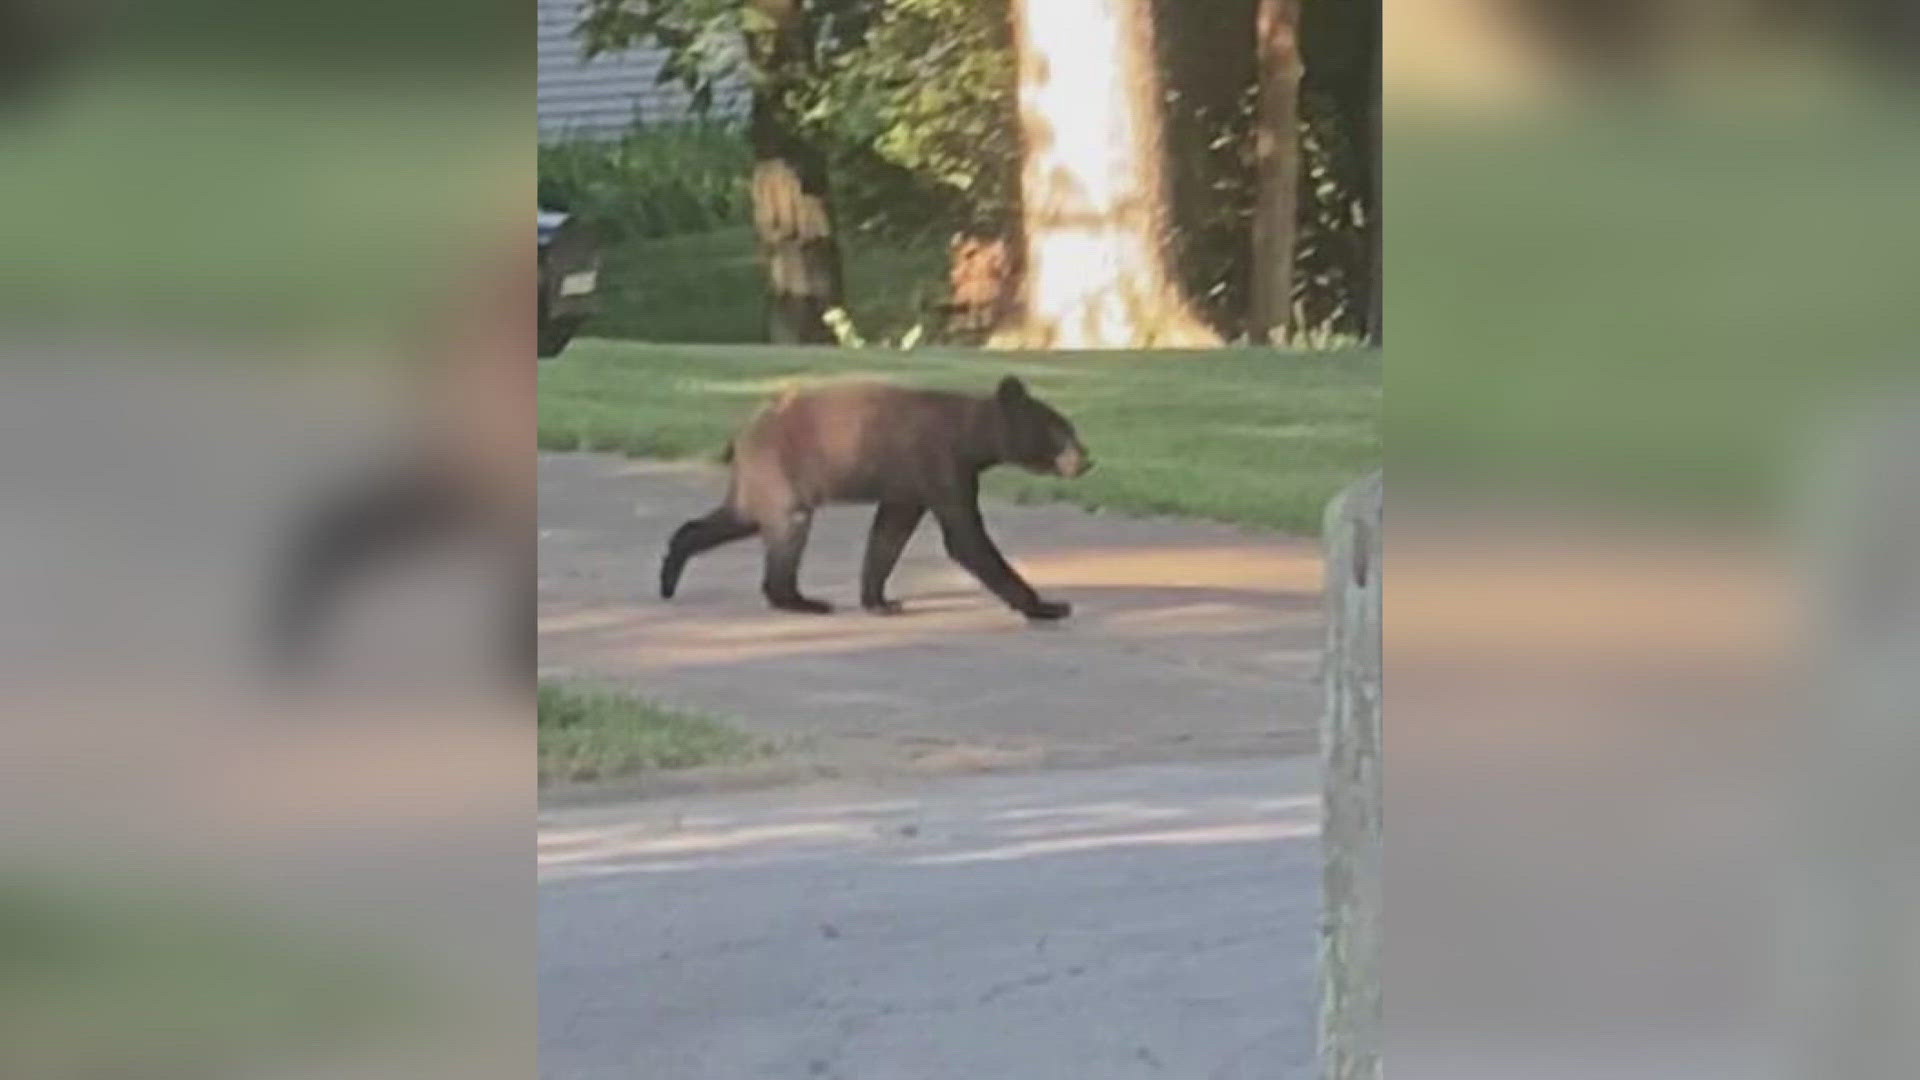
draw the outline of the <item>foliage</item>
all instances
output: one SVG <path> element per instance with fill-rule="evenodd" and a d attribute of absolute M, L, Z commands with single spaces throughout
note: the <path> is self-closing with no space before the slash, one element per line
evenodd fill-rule
<path fill-rule="evenodd" d="M 806 0 L 816 35 L 815 76 L 786 91 L 810 138 L 829 156 L 837 215 L 846 232 L 915 239 L 963 233 L 1011 238 L 1017 226 L 1020 145 L 1008 0 Z M 1183 282 L 1217 326 L 1237 333 L 1245 309 L 1252 251 L 1248 241 L 1256 176 L 1251 156 L 1256 92 L 1251 0 L 1152 0 L 1160 29 L 1175 202 L 1173 247 Z M 1295 293 L 1296 341 L 1338 341 L 1364 330 L 1370 279 L 1367 206 L 1374 204 L 1366 119 L 1372 107 L 1370 61 L 1378 26 L 1377 3 L 1365 0 L 1303 6 L 1308 75 L 1302 90 L 1303 175 Z M 680 81 L 705 103 L 721 80 L 755 81 L 740 41 L 754 24 L 751 0 L 587 0 L 580 34 L 589 52 L 653 43 L 668 53 L 661 77 Z"/>
<path fill-rule="evenodd" d="M 574 213 L 589 223 L 604 242 L 702 232 L 746 222 L 749 218 L 748 178 L 750 158 L 742 133 L 736 125 L 699 121 L 634 129 L 615 142 L 574 138 L 538 148 L 539 198 L 542 207 Z"/>
<path fill-rule="evenodd" d="M 1364 194 L 1364 179 L 1356 174 L 1363 165 L 1355 151 L 1351 134 L 1341 123 L 1335 106 L 1324 93 L 1303 92 L 1301 132 L 1304 153 L 1293 285 L 1293 335 L 1297 343 L 1304 335 L 1354 333 L 1365 330 L 1368 262 L 1367 231 L 1371 226 Z"/>
<path fill-rule="evenodd" d="M 1302 151 L 1292 292 L 1293 316 L 1288 342 L 1292 347 L 1320 348 L 1329 342 L 1342 342 L 1364 331 L 1368 262 L 1366 205 L 1353 146 L 1325 94 L 1303 92 L 1299 130 Z M 1250 86 L 1232 109 L 1197 110 L 1193 121 L 1206 132 L 1205 157 L 1198 159 L 1198 193 L 1179 208 L 1183 278 L 1217 324 L 1236 326 L 1248 301 L 1252 226 L 1258 172 L 1252 151 L 1256 88 Z"/>
<path fill-rule="evenodd" d="M 1011 32 L 1006 0 L 882 0 L 862 36 L 848 41 L 823 64 L 822 77 L 805 94 L 802 115 L 834 155 L 837 197 L 851 227 L 896 235 L 961 231 L 990 236 L 1009 235 L 1016 219 L 1019 145 Z"/>
<path fill-rule="evenodd" d="M 1307 64 L 1300 90 L 1306 169 L 1301 191 L 1300 246 L 1296 252 L 1295 307 L 1308 327 L 1330 327 L 1341 333 L 1367 332 L 1376 280 L 1373 248 L 1380 215 L 1377 176 L 1381 4 L 1375 0 L 1319 0 L 1301 5 L 1300 45 Z"/>
<path fill-rule="evenodd" d="M 1005 0 L 814 0 L 808 5 L 816 36 L 815 79 L 791 89 L 793 110 L 832 161 L 837 208 L 852 229 L 899 236 L 957 229 L 1005 231 L 1011 219 L 1018 154 L 1017 128 L 1013 121 L 1013 70 Z M 720 83 L 757 84 L 741 41 L 756 23 L 753 6 L 740 0 L 586 0 L 578 36 L 589 55 L 652 43 L 666 53 L 659 78 L 684 84 L 697 110 L 708 108 Z"/>
<path fill-rule="evenodd" d="M 1240 28 L 1253 24 L 1249 0 L 1160 0 L 1161 60 L 1169 72 L 1168 135 L 1173 166 L 1177 254 L 1183 281 L 1215 324 L 1237 333 L 1249 299 L 1253 219 L 1259 177 L 1253 142 L 1258 121 L 1258 74 L 1250 36 Z M 1301 88 L 1301 162 L 1290 344 L 1295 347 L 1337 347 L 1364 330 L 1368 281 L 1366 160 L 1358 151 L 1367 134 L 1350 130 L 1359 90 L 1347 66 L 1365 59 L 1351 56 L 1352 36 L 1336 4 L 1320 15 L 1314 28 L 1326 44 L 1306 61 L 1311 76 Z"/>

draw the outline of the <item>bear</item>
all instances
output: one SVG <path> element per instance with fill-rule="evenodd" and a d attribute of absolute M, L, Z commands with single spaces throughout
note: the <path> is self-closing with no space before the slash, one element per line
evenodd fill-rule
<path fill-rule="evenodd" d="M 815 508 L 828 503 L 876 503 L 859 585 L 862 608 L 875 614 L 899 614 L 901 607 L 886 597 L 886 582 L 922 517 L 930 513 L 941 528 L 947 553 L 1010 608 L 1035 621 L 1059 620 L 1070 614 L 1070 604 L 1043 599 L 1008 563 L 986 531 L 978 503 L 980 474 L 992 467 L 1008 463 L 1036 473 L 1076 478 L 1094 465 L 1071 422 L 1032 395 L 1019 377 L 1007 376 L 989 396 L 907 388 L 887 383 L 849 382 L 787 393 L 756 414 L 733 440 L 724 459 L 731 465 L 730 488 L 720 508 L 680 526 L 672 536 L 660 570 L 660 596 L 672 599 L 688 560 L 705 551 L 758 533 L 766 544 L 762 594 L 776 610 L 825 615 L 832 606 L 800 594 L 798 570 Z"/>

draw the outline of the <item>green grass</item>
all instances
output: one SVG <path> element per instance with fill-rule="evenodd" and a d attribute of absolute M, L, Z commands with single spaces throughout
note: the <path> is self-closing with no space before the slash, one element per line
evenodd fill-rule
<path fill-rule="evenodd" d="M 700 342 L 746 341 L 764 338 L 764 290 L 748 228 L 609 243 L 603 250 L 598 312 L 588 325 L 587 332 L 607 337 Z"/>
<path fill-rule="evenodd" d="M 16 872 L 0 876 L 0 1072 L 15 1076 L 136 1076 L 245 1075 L 291 1054 L 354 1048 L 417 1025 L 435 1010 L 434 990 L 389 963 L 371 943 L 348 942 L 272 922 L 259 912 L 235 909 L 218 898 L 143 886 L 136 892 L 125 883 L 40 877 Z"/>
<path fill-rule="evenodd" d="M 131 67 L 82 82 L 43 111 L 22 119 L 0 150 L 0 243 L 8 256 L 0 274 L 0 318 L 112 317 L 174 325 L 334 327 L 417 319 L 419 308 L 487 250 L 479 239 L 501 228 L 499 195 L 525 176 L 524 112 L 511 95 L 418 80 L 402 88 L 375 80 L 355 88 L 262 77 L 229 84 L 188 69 Z"/>
<path fill-rule="evenodd" d="M 586 339 L 540 370 L 540 441 L 543 448 L 599 450 L 662 458 L 714 458 L 737 426 L 769 395 L 789 380 L 841 376 L 883 377 L 914 385 L 986 392 L 1002 375 L 1014 372 L 1074 421 L 1099 465 L 1076 482 L 1000 470 L 989 475 L 988 493 L 1018 501 L 1060 500 L 1135 515 L 1168 513 L 1316 535 L 1325 503 L 1340 487 L 1380 464 L 1381 362 L 1365 352 L 1297 354 L 1247 348 L 1193 353 L 1008 353 L 651 345 Z"/>
<path fill-rule="evenodd" d="M 754 740 L 709 717 L 665 708 L 618 692 L 555 684 L 542 684 L 537 694 L 538 770 L 540 782 L 597 780 L 639 772 L 741 762 L 757 756 L 764 751 Z"/>
<path fill-rule="evenodd" d="M 765 340 L 764 276 L 758 264 L 751 227 L 737 227 L 697 233 L 611 242 L 603 250 L 601 311 L 588 326 L 588 334 L 637 340 L 706 343 L 747 343 Z M 943 286 L 945 251 L 936 245 L 916 246 L 850 239 L 844 246 L 850 314 L 861 333 L 870 339 L 897 338 L 920 318 L 922 295 L 935 295 Z"/>
<path fill-rule="evenodd" d="M 1871 401 L 1911 382 L 1913 330 L 1907 312 L 1920 261 L 1909 231 L 1888 226 L 1907 219 L 1920 181 L 1920 141 L 1909 100 L 1882 101 L 1789 83 L 1746 88 L 1736 99 L 1600 102 L 1505 125 L 1409 121 L 1394 142 L 1384 201 L 1391 208 L 1389 318 L 1399 350 L 1388 409 L 1397 478 L 1497 485 L 1556 500 L 1596 501 L 1684 516 L 1778 516 L 1808 429 L 1827 404 Z"/>

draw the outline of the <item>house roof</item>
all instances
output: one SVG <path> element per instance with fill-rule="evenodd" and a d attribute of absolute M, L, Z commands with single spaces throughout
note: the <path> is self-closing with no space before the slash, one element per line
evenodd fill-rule
<path fill-rule="evenodd" d="M 580 0 L 537 0 L 537 108 L 539 136 L 543 142 L 567 135 L 610 137 L 624 132 L 636 122 L 654 123 L 684 119 L 692 115 L 688 92 L 677 83 L 656 81 L 665 55 L 657 48 L 643 47 L 586 61 L 580 56 L 580 44 L 572 33 L 579 20 Z M 717 94 L 712 114 L 737 117 L 745 108 L 744 89 Z"/>

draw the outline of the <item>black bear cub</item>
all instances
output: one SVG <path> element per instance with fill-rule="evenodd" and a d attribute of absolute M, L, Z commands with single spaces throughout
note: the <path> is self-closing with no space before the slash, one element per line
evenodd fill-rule
<path fill-rule="evenodd" d="M 673 535 L 659 574 L 662 597 L 671 598 L 690 557 L 759 532 L 766 546 L 763 592 L 774 608 L 824 614 L 831 606 L 800 594 L 797 576 L 814 509 L 828 502 L 877 504 L 862 570 L 861 603 L 869 611 L 891 615 L 900 608 L 885 597 L 885 583 L 922 516 L 931 512 L 941 528 L 947 552 L 1009 606 L 1034 620 L 1060 619 L 1071 612 L 1068 603 L 1046 601 L 1010 566 L 986 532 L 978 503 L 980 474 L 1004 462 L 1043 474 L 1078 477 L 1092 465 L 1071 424 L 1010 375 L 987 397 L 869 383 L 849 383 L 787 394 L 758 413 L 734 439 L 728 451 L 732 470 L 727 500 L 716 510 L 682 525 Z"/>

